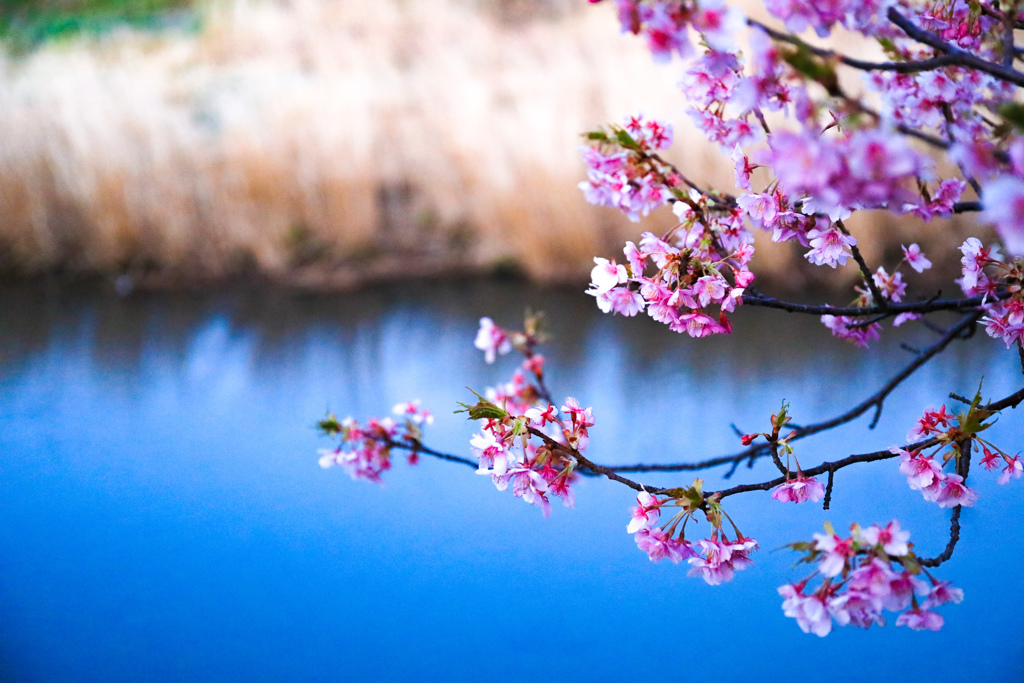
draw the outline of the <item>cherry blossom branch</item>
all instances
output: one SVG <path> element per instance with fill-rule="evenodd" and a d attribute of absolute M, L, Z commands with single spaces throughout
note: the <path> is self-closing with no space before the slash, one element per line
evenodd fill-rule
<path fill-rule="evenodd" d="M 923 566 L 930 567 L 937 567 L 946 561 L 950 559 L 952 555 L 959 538 L 961 528 L 959 520 L 962 507 L 958 505 L 954 507 L 951 517 L 950 532 L 950 539 L 942 553 L 933 558 L 919 558 L 918 563 Z"/>
<path fill-rule="evenodd" d="M 714 190 L 706 191 L 702 189 L 695 183 L 685 176 L 675 164 L 666 160 L 660 155 L 654 152 L 641 150 L 637 153 L 643 158 L 652 160 L 670 169 L 672 173 L 680 178 L 688 187 L 705 195 L 712 201 L 722 206 L 731 207 L 736 206 L 736 198 L 730 194 L 726 193 L 720 193 Z M 671 187 L 672 184 L 659 169 L 655 168 L 654 172 L 666 187 Z"/>
<path fill-rule="evenodd" d="M 953 208 L 953 213 L 980 212 L 983 208 L 980 201 L 963 201 L 954 203 Z"/>
<path fill-rule="evenodd" d="M 815 467 L 802 470 L 807 478 L 826 473 L 832 473 L 856 463 L 879 461 L 899 457 L 900 453 L 889 450 L 883 450 L 868 453 L 856 454 L 834 461 L 823 463 Z M 719 499 L 738 494 L 753 491 L 767 491 L 787 482 L 785 476 L 767 481 L 750 484 L 743 484 L 715 492 L 708 492 L 705 498 L 714 496 Z M 904 450 L 917 450 L 930 447 L 939 443 L 938 439 L 932 438 L 927 440 L 898 447 Z"/>
<path fill-rule="evenodd" d="M 1024 387 L 1016 392 L 999 401 L 993 402 L 983 407 L 984 410 L 997 411 L 1009 408 L 1016 408 L 1020 403 L 1024 402 Z"/>
<path fill-rule="evenodd" d="M 637 482 L 617 474 L 613 469 L 599 465 L 589 460 L 573 447 L 557 442 L 545 433 L 529 425 L 527 429 L 529 433 L 542 439 L 549 448 L 559 450 L 576 459 L 579 464 L 597 474 L 602 475 L 612 480 L 623 484 L 637 491 L 662 492 L 659 487 L 647 487 Z"/>
<path fill-rule="evenodd" d="M 834 471 L 829 469 L 823 504 L 823 510 L 829 510 L 830 506 L 834 482 Z"/>
<path fill-rule="evenodd" d="M 805 477 L 813 477 L 827 472 L 832 473 L 856 463 L 878 461 L 899 457 L 902 451 L 918 451 L 941 443 L 938 438 L 931 438 L 919 442 L 908 444 L 887 450 L 851 455 L 836 461 L 825 462 L 815 467 L 802 470 Z M 759 483 L 738 485 L 731 488 L 705 494 L 705 498 L 715 497 L 719 499 L 744 492 L 762 490 L 767 491 L 786 482 L 786 478 L 782 477 Z M 1024 401 L 1024 388 L 1021 389 L 998 401 L 991 402 L 979 407 L 978 411 L 995 412 L 1007 408 L 1014 408 Z M 958 471 L 965 480 L 969 472 L 969 445 L 960 444 L 962 451 L 968 455 L 958 459 Z"/>
<path fill-rule="evenodd" d="M 1024 73 L 1003 65 L 994 63 L 947 43 L 933 33 L 919 28 L 913 22 L 903 15 L 894 7 L 890 7 L 887 13 L 887 18 L 911 38 L 953 58 L 952 64 L 977 70 L 1018 86 L 1024 86 Z"/>
<path fill-rule="evenodd" d="M 876 305 L 882 308 L 883 312 L 887 312 L 889 303 L 887 299 L 882 295 L 872 276 L 872 272 L 867 265 L 856 243 L 854 241 L 850 246 L 852 255 L 859 267 L 862 275 Z M 848 237 L 852 237 L 849 231 L 841 220 L 837 220 L 836 225 L 843 234 Z"/>
<path fill-rule="evenodd" d="M 836 307 L 828 305 L 810 305 L 784 301 L 755 292 L 744 294 L 743 304 L 783 310 L 788 312 L 815 315 L 830 315 L 860 317 L 880 314 L 895 315 L 902 313 L 917 313 L 924 314 L 942 311 L 963 311 L 976 308 L 984 302 L 1005 298 L 1007 293 L 998 293 L 994 295 L 954 299 L 939 299 L 935 297 L 922 301 L 915 302 L 889 303 L 885 306 L 876 305 L 857 307 L 858 306 Z"/>
<path fill-rule="evenodd" d="M 893 71 L 899 73 L 912 73 L 932 70 L 956 64 L 956 56 L 946 54 L 922 60 L 915 60 L 888 62 L 871 62 L 853 58 L 832 50 L 813 46 L 794 35 L 774 29 L 756 20 L 748 18 L 747 25 L 761 30 L 774 39 L 805 49 L 816 56 L 828 59 L 833 59 L 847 66 L 866 71 Z"/>
<path fill-rule="evenodd" d="M 953 341 L 958 338 L 966 338 L 973 334 L 974 325 L 980 316 L 979 311 L 966 316 L 950 328 L 946 332 L 938 341 L 920 352 L 918 356 L 913 360 L 870 397 L 844 414 L 823 422 L 794 429 L 799 437 L 806 436 L 839 426 L 855 419 L 874 406 L 876 411 L 870 427 L 874 428 L 880 416 L 884 401 L 898 386 L 932 358 L 942 352 Z"/>
<path fill-rule="evenodd" d="M 788 441 L 793 441 L 840 426 L 855 419 L 874 406 L 876 412 L 871 425 L 872 429 L 879 419 L 884 401 L 895 389 L 928 361 L 943 351 L 950 343 L 970 330 L 980 314 L 975 313 L 965 317 L 945 332 L 942 338 L 918 353 L 917 357 L 871 396 L 841 415 L 818 423 L 802 426 L 794 426 L 794 434 Z M 723 456 L 693 463 L 654 465 L 639 464 L 606 468 L 611 471 L 618 472 L 693 471 L 750 460 L 751 464 L 769 451 L 769 444 L 758 444 L 736 454 Z M 1024 389 L 1003 400 L 1024 400 Z M 1011 405 L 1007 403 L 993 409 L 998 409 Z"/>
<path fill-rule="evenodd" d="M 1002 65 L 1007 68 L 1012 68 L 1015 53 L 1014 36 L 1015 22 L 1013 17 L 1008 14 L 1004 13 L 1003 22 L 1004 26 L 1002 42 L 1003 53 L 1002 56 Z"/>
<path fill-rule="evenodd" d="M 386 448 L 392 448 L 409 451 L 417 454 L 426 455 L 442 460 L 470 466 L 475 470 L 479 467 L 477 462 L 467 458 L 438 451 L 427 446 L 416 440 L 405 440 L 397 441 L 390 438 L 378 437 L 380 441 L 384 444 Z"/>

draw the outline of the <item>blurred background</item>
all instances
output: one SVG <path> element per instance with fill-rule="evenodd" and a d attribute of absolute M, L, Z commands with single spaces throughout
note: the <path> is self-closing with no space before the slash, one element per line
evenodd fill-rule
<path fill-rule="evenodd" d="M 258 277 L 295 286 L 336 289 L 397 277 L 505 273 L 547 282 L 585 283 L 595 255 L 614 256 L 640 229 L 611 210 L 586 206 L 576 185 L 585 175 L 576 150 L 582 132 L 640 111 L 675 123 L 678 140 L 669 154 L 691 176 L 731 191 L 732 173 L 690 125 L 677 87 L 679 64 L 655 66 L 640 39 L 621 34 L 612 4 L 563 0 L 8 0 L 0 5 L 0 200 L 0 269 L 10 274 L 97 275 L 154 287 Z M 891 221 L 877 212 L 853 223 L 870 260 L 899 255 L 899 242 L 919 241 L 926 251 L 959 245 L 965 226 L 952 231 L 907 220 Z M 760 239 L 754 266 L 762 281 L 788 289 L 850 285 L 852 267 L 837 278 L 806 265 L 799 249 Z M 672 215 L 665 210 L 644 229 L 670 224 Z M 934 282 L 948 282 L 948 268 L 931 273 Z"/>
<path fill-rule="evenodd" d="M 395 403 L 418 398 L 438 417 L 426 438 L 435 447 L 464 456 L 475 427 L 453 411 L 470 393 L 508 380 L 515 359 L 487 366 L 471 343 L 482 315 L 515 329 L 525 308 L 544 309 L 552 325 L 546 375 L 553 392 L 595 407 L 590 457 L 608 464 L 690 461 L 740 450 L 731 423 L 755 432 L 785 398 L 800 423 L 835 416 L 869 395 L 936 335 L 922 325 L 892 330 L 867 354 L 834 338 L 816 320 L 742 307 L 727 338 L 692 340 L 646 318 L 603 317 L 583 290 L 596 255 L 619 256 L 623 241 L 672 224 L 666 211 L 641 226 L 585 203 L 576 185 L 585 175 L 576 150 L 582 131 L 639 111 L 677 124 L 672 158 L 693 176 L 731 188 L 731 170 L 688 128 L 675 65 L 655 66 L 640 41 L 621 35 L 611 5 L 572 0 L 0 0 L 0 681 L 184 681 L 630 680 L 640 676 L 826 680 L 1019 681 L 1024 667 L 1024 607 L 1009 575 L 1022 561 L 1020 480 L 998 487 L 993 473 L 971 470 L 980 504 L 964 512 L 961 544 L 939 575 L 965 590 L 965 602 L 941 609 L 948 625 L 941 633 L 842 629 L 823 640 L 804 634 L 781 612 L 777 586 L 803 577 L 783 543 L 808 539 L 828 520 L 840 529 L 899 518 L 924 556 L 936 554 L 948 541 L 948 512 L 922 500 L 891 460 L 837 473 L 832 509 L 778 504 L 766 492 L 731 498 L 727 510 L 761 545 L 754 566 L 719 588 L 686 576 L 687 567 L 651 563 L 625 532 L 633 492 L 600 479 L 581 482 L 574 511 L 557 506 L 550 519 L 467 468 L 427 459 L 412 468 L 398 454 L 383 489 L 317 466 L 317 449 L 330 445 L 312 427 L 327 411 L 361 418 L 386 415 Z M 952 392 L 999 397 L 1020 386 L 1017 356 L 981 333 L 921 370 L 888 399 L 876 430 L 866 418 L 797 445 L 802 465 L 900 443 L 919 414 Z M 895 263 L 901 242 L 919 241 L 937 263 L 929 278 L 910 277 L 915 293 L 952 292 L 956 265 L 934 257 L 960 243 L 970 224 L 894 222 L 869 214 L 851 227 L 873 263 Z M 772 245 L 760 236 L 754 268 L 764 289 L 839 303 L 851 296 L 852 263 L 828 281 L 791 246 Z M 1009 411 L 987 435 L 1014 453 L 1024 429 L 1021 413 Z M 772 469 L 762 461 L 726 480 L 724 467 L 704 473 L 708 487 L 764 480 Z M 644 477 L 655 485 L 689 484 L 692 474 Z"/>

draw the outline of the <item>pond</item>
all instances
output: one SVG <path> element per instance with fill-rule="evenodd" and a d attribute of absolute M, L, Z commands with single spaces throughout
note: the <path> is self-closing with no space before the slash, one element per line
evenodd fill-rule
<path fill-rule="evenodd" d="M 651 320 L 603 316 L 587 295 L 510 283 L 412 283 L 328 296 L 255 288 L 212 293 L 138 294 L 121 300 L 100 286 L 8 286 L 0 290 L 0 675 L 2 681 L 181 680 L 620 680 L 639 677 L 755 679 L 765 675 L 831 681 L 913 678 L 931 681 L 1018 681 L 1024 668 L 1022 600 L 1013 587 L 1023 555 L 1024 478 L 1002 486 L 978 466 L 970 477 L 981 500 L 963 514 L 963 535 L 954 555 L 936 574 L 965 590 L 964 603 L 940 608 L 947 624 L 939 634 L 898 628 L 839 629 L 823 640 L 803 633 L 781 610 L 777 586 L 804 576 L 783 544 L 812 537 L 828 519 L 839 529 L 899 519 L 923 556 L 938 554 L 948 539 L 948 514 L 909 489 L 894 460 L 837 472 L 832 506 L 779 504 L 762 491 L 729 498 L 726 507 L 745 533 L 760 540 L 753 567 L 716 588 L 688 575 L 686 566 L 650 562 L 625 531 L 634 493 L 604 479 L 585 479 L 577 488 L 575 510 L 556 505 L 550 518 L 465 467 L 426 458 L 412 467 L 399 458 L 381 488 L 317 466 L 317 449 L 329 445 L 312 427 L 327 411 L 358 417 L 387 414 L 394 403 L 417 398 L 437 415 L 425 439 L 438 449 L 466 456 L 473 425 L 452 411 L 474 390 L 505 381 L 517 363 L 509 356 L 488 367 L 472 343 L 481 315 L 515 327 L 527 305 L 546 310 L 554 336 L 544 352 L 555 397 L 575 396 L 596 415 L 588 455 L 605 464 L 694 460 L 741 450 L 730 422 L 747 431 L 767 430 L 769 414 L 786 398 L 798 423 L 836 415 L 869 395 L 911 357 L 898 343 L 928 344 L 935 334 L 923 328 L 892 332 L 867 354 L 831 338 L 818 321 L 757 310 L 738 311 L 732 337 L 697 340 L 679 337 Z M 983 375 L 986 396 L 1001 397 L 1020 387 L 1020 363 L 998 343 L 980 334 L 919 371 L 889 398 L 876 430 L 868 430 L 869 417 L 795 445 L 802 465 L 899 444 L 925 407 L 938 405 L 950 391 L 972 395 Z M 1022 415 L 1008 410 L 988 434 L 1012 453 L 1021 447 Z M 769 461 L 736 471 L 731 483 L 771 478 Z M 651 484 L 690 484 L 693 474 L 642 475 Z M 702 473 L 709 487 L 722 487 L 725 467 Z"/>

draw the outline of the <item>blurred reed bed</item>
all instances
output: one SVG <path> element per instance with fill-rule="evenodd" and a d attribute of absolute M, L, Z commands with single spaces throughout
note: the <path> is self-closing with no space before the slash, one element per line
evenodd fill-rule
<path fill-rule="evenodd" d="M 611 6 L 539 0 L 236 0 L 202 8 L 199 30 L 150 32 L 128 29 L 50 42 L 27 53 L 0 57 L 0 269 L 20 274 L 51 272 L 126 275 L 144 284 L 174 286 L 253 274 L 300 287 L 348 287 L 368 280 L 504 271 L 547 281 L 585 280 L 594 255 L 614 256 L 642 229 L 607 209 L 587 206 L 576 186 L 585 174 L 576 152 L 581 132 L 636 111 L 667 118 L 678 124 L 673 158 L 690 175 L 731 189 L 731 171 L 687 123 L 676 84 L 679 66 L 654 67 L 641 41 L 620 34 Z M 907 234 L 926 245 L 957 241 L 934 228 L 922 239 L 918 225 L 862 222 L 856 233 L 865 243 L 883 237 L 868 258 L 894 251 Z M 796 288 L 815 283 L 811 269 L 795 268 L 800 252 L 768 244 L 757 256 L 758 272 Z M 673 217 L 666 211 L 643 228 L 669 227 Z"/>

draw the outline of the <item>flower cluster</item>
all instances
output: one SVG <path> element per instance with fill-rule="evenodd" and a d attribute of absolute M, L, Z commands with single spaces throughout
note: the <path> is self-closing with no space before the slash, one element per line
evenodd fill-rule
<path fill-rule="evenodd" d="M 707 0 L 683 2 L 666 0 L 655 0 L 645 3 L 640 0 L 615 0 L 622 29 L 645 37 L 653 56 L 660 61 L 668 61 L 674 55 L 689 57 L 694 50 L 687 31 L 691 27 L 700 34 L 706 43 L 720 50 L 735 49 L 735 35 L 743 25 L 744 19 L 742 12 L 735 8 L 726 6 L 722 0 Z"/>
<path fill-rule="evenodd" d="M 679 180 L 672 178 L 666 165 L 657 157 L 656 152 L 672 145 L 673 127 L 654 119 L 635 116 L 627 119 L 622 127 L 613 127 L 610 134 L 602 131 L 593 132 L 588 137 L 596 146 L 585 145 L 580 148 L 582 158 L 587 168 L 588 179 L 578 185 L 589 203 L 620 209 L 633 221 L 668 202 L 674 196 L 669 186 Z"/>
<path fill-rule="evenodd" d="M 805 476 L 796 457 L 790 441 L 798 434 L 794 430 L 783 436 L 780 431 L 791 422 L 788 403 L 784 401 L 780 410 L 771 415 L 772 431 L 741 435 L 741 443 L 745 446 L 749 446 L 759 437 L 764 437 L 768 442 L 776 465 L 785 474 L 785 482 L 777 487 L 772 495 L 773 499 L 783 502 L 801 503 L 806 501 L 817 502 L 825 495 L 825 487 L 815 478 Z M 793 478 L 790 463 L 791 457 L 795 464 L 797 473 Z M 784 466 L 780 454 L 785 454 L 786 461 Z"/>
<path fill-rule="evenodd" d="M 808 501 L 817 502 L 824 496 L 825 492 L 824 486 L 816 478 L 806 478 L 801 473 L 795 478 L 788 480 L 773 491 L 772 498 L 781 502 L 788 502 L 799 503 Z"/>
<path fill-rule="evenodd" d="M 470 441 L 471 450 L 478 459 L 478 474 L 489 475 L 498 490 L 506 490 L 511 483 L 514 495 L 535 506 L 540 506 L 545 517 L 551 513 L 550 494 L 558 496 L 568 508 L 574 506 L 574 496 L 571 486 L 577 479 L 575 454 L 583 453 L 589 442 L 589 427 L 595 425 L 591 408 L 582 408 L 575 398 L 567 398 L 560 411 L 551 403 L 543 383 L 544 357 L 533 350 L 543 341 L 542 316 L 528 313 L 523 332 L 508 331 L 499 327 L 489 318 L 481 318 L 476 346 L 485 352 L 485 358 L 490 362 L 503 343 L 520 351 L 525 357 L 522 366 L 514 372 L 510 382 L 486 390 L 475 405 L 462 405 L 471 419 L 482 421 L 482 428 Z"/>
<path fill-rule="evenodd" d="M 901 612 L 895 624 L 917 630 L 939 630 L 944 623 L 943 618 L 931 609 L 948 602 L 959 603 L 963 597 L 962 591 L 932 577 L 919 564 L 908 542 L 910 534 L 893 521 L 884 527 L 872 526 L 864 529 L 854 523 L 849 538 L 842 538 L 826 523 L 826 534 L 814 534 L 814 541 L 790 544 L 792 548 L 805 553 L 804 562 L 816 564 L 817 569 L 811 576 L 796 584 L 787 584 L 777 589 L 784 600 L 782 607 L 786 616 L 793 617 L 804 632 L 824 637 L 833 629 L 833 621 L 840 626 L 851 625 L 867 628 L 874 624 L 885 625 L 883 611 Z M 820 575 L 821 581 L 813 591 L 806 593 L 809 582 Z"/>
<path fill-rule="evenodd" d="M 659 498 L 642 489 L 637 497 L 637 505 L 630 509 L 631 520 L 627 527 L 627 533 L 632 533 L 638 546 L 654 563 L 666 558 L 676 563 L 686 559 L 691 566 L 689 576 L 701 576 L 709 585 L 718 585 L 731 579 L 736 571 L 753 566 L 748 554 L 759 547 L 755 539 L 744 537 L 734 525 L 735 538 L 730 541 L 722 527 L 723 511 L 715 499 L 703 497 L 701 480 L 697 479 L 691 488 L 673 491 L 676 497 Z M 691 543 L 684 538 L 686 524 L 699 509 L 714 527 L 710 537 Z M 662 526 L 656 526 L 664 506 L 678 508 L 678 512 Z"/>
<path fill-rule="evenodd" d="M 801 133 L 781 131 L 773 135 L 770 148 L 755 156 L 755 160 L 772 168 L 776 175 L 780 189 L 791 198 L 803 199 L 801 206 L 804 213 L 822 213 L 835 219 L 849 215 L 851 210 L 888 207 L 902 211 L 905 204 L 916 205 L 919 195 L 912 181 L 930 168 L 929 158 L 911 148 L 903 136 L 880 129 L 870 130 L 856 130 L 846 135 L 826 137 L 812 130 Z"/>
<path fill-rule="evenodd" d="M 483 399 L 474 406 L 465 406 L 471 418 L 483 420 L 481 431 L 470 440 L 471 450 L 479 460 L 478 474 L 489 475 L 498 490 L 506 490 L 511 482 L 514 495 L 533 505 L 540 505 L 545 518 L 551 514 L 550 494 L 559 496 L 567 507 L 574 507 L 574 495 L 571 487 L 577 477 L 574 471 L 577 463 L 573 454 L 585 450 L 589 437 L 588 428 L 594 425 L 591 408 L 582 408 L 574 398 L 567 398 L 560 411 L 565 417 L 559 417 L 559 411 L 550 404 L 544 404 L 525 410 L 521 415 L 509 411 L 509 404 L 501 407 Z M 534 441 L 531 436 L 540 436 L 540 442 Z M 548 426 L 548 432 L 541 431 Z"/>
<path fill-rule="evenodd" d="M 648 232 L 642 235 L 639 245 L 627 241 L 624 251 L 626 265 L 596 257 L 589 294 L 595 297 L 601 311 L 631 316 L 644 310 L 654 319 L 667 325 L 674 331 L 696 337 L 731 332 L 731 324 L 726 315 L 741 303 L 744 290 L 754 279 L 748 267 L 753 251 L 750 234 L 743 226 L 742 217 L 737 210 L 721 212 L 709 197 L 693 191 L 686 201 L 678 201 L 673 208 L 681 222 L 662 239 Z"/>
<path fill-rule="evenodd" d="M 908 287 L 899 269 L 905 264 L 919 274 L 933 265 L 921 250 L 918 244 L 914 243 L 909 246 L 902 245 L 904 256 L 891 274 L 881 265 L 872 276 L 872 282 L 884 301 L 895 303 L 903 302 Z M 826 314 L 821 317 L 822 323 L 837 337 L 851 342 L 863 348 L 867 347 L 870 341 L 878 340 L 882 328 L 879 323 L 871 321 L 860 321 L 850 316 L 838 316 Z M 866 307 L 877 303 L 871 288 L 866 285 L 856 288 L 858 296 L 850 305 L 859 307 Z M 909 321 L 917 319 L 921 316 L 915 313 L 902 313 L 894 317 L 893 326 L 897 327 Z"/>
<path fill-rule="evenodd" d="M 1003 466 L 998 482 L 1005 485 L 1012 478 L 1019 478 L 1024 468 L 1018 455 L 1011 456 L 980 435 L 990 424 L 993 413 L 981 405 L 980 389 L 970 404 L 958 414 L 948 413 L 944 404 L 938 410 L 927 409 L 906 437 L 912 442 L 933 438 L 936 444 L 932 453 L 925 453 L 925 447 L 909 450 L 894 447 L 889 450 L 900 457 L 900 471 L 906 476 L 911 489 L 920 491 L 926 500 L 937 503 L 941 507 L 972 506 L 977 499 L 977 494 L 964 484 L 964 479 L 960 474 L 945 472 L 945 464 L 956 461 L 958 471 L 967 472 L 963 460 L 970 459 L 972 452 L 982 452 L 981 463 L 989 472 Z"/>
<path fill-rule="evenodd" d="M 1019 258 L 1003 261 L 997 246 L 985 247 L 978 238 L 970 237 L 960 247 L 961 254 L 962 278 L 957 280 L 966 295 L 984 294 L 987 300 L 981 305 L 986 315 L 982 318 L 987 333 L 992 337 L 1003 340 L 1007 347 L 1024 344 L 1024 259 Z"/>
<path fill-rule="evenodd" d="M 891 452 L 900 456 L 900 472 L 906 476 L 911 489 L 920 491 L 925 500 L 936 503 L 941 507 L 948 508 L 960 505 L 972 507 L 977 499 L 977 494 L 964 483 L 964 478 L 957 474 L 947 472 L 943 469 L 944 463 L 937 462 L 934 456 L 923 454 L 921 450 L 908 451 L 894 447 Z"/>
<path fill-rule="evenodd" d="M 339 445 L 333 449 L 320 449 L 319 465 L 325 469 L 339 465 L 355 480 L 364 480 L 379 484 L 383 483 L 381 474 L 391 468 L 391 451 L 393 447 L 400 446 L 409 451 L 408 462 L 415 465 L 418 461 L 419 449 L 422 439 L 422 426 L 432 424 L 433 417 L 430 411 L 421 408 L 419 400 L 395 405 L 392 411 L 403 418 L 402 424 L 389 417 L 379 419 L 371 418 L 362 426 L 350 416 L 339 422 L 332 413 L 318 423 L 318 428 L 327 435 L 339 437 Z"/>

